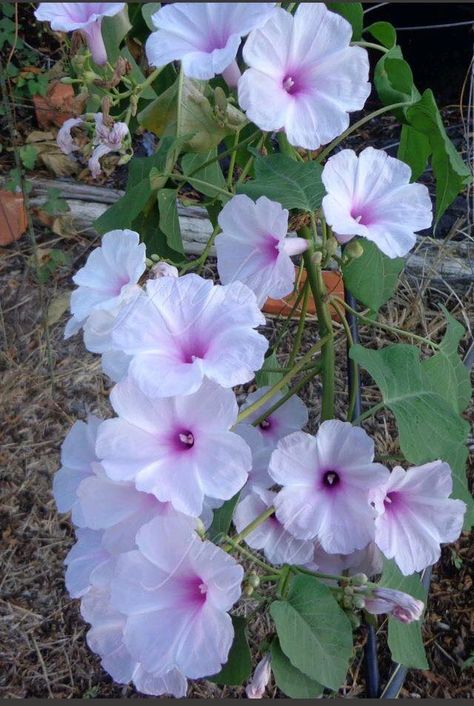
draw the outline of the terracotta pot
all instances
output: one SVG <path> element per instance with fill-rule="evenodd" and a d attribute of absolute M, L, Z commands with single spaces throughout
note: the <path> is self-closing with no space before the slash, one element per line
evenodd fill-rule
<path fill-rule="evenodd" d="M 37 122 L 42 129 L 47 129 L 52 126 L 61 127 L 67 119 L 74 117 L 73 109 L 74 91 L 71 85 L 58 82 L 52 82 L 45 97 L 38 95 L 33 96 L 33 100 Z"/>
<path fill-rule="evenodd" d="M 268 298 L 263 307 L 263 312 L 276 315 L 288 316 L 297 298 L 297 293 L 296 293 L 282 299 L 277 300 Z M 323 280 L 327 289 L 328 293 L 336 295 L 341 298 L 344 298 L 344 287 L 341 273 L 334 271 L 323 271 Z M 314 315 L 316 314 L 316 308 L 313 296 L 309 294 L 307 313 Z M 304 270 L 300 279 L 298 292 L 301 291 L 306 280 L 306 272 Z M 299 318 L 302 300 L 293 314 L 293 318 Z M 330 307 L 331 316 L 335 320 L 339 320 L 337 313 L 333 307 Z M 300 269 L 295 268 L 296 278 Z"/>
<path fill-rule="evenodd" d="M 0 190 L 0 245 L 7 245 L 19 239 L 27 228 L 27 216 L 24 201 L 23 194 L 4 190 Z"/>

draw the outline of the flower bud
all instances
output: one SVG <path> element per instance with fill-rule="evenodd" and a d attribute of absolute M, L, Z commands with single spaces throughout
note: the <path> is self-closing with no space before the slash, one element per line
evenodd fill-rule
<path fill-rule="evenodd" d="M 248 576 L 247 580 L 248 584 L 254 588 L 258 588 L 260 585 L 260 579 L 258 575 L 254 573 L 252 573 Z"/>
<path fill-rule="evenodd" d="M 322 260 L 322 253 L 319 251 L 315 251 L 311 257 L 312 262 L 317 266 L 321 264 Z"/>
<path fill-rule="evenodd" d="M 163 277 L 178 277 L 178 270 L 176 267 L 169 264 L 163 261 L 160 261 L 152 266 L 150 273 L 153 278 L 156 279 Z"/>
<path fill-rule="evenodd" d="M 251 680 L 246 688 L 246 692 L 247 698 L 254 699 L 263 697 L 265 689 L 271 678 L 271 657 L 268 652 L 258 664 Z"/>
<path fill-rule="evenodd" d="M 326 251 L 329 257 L 333 255 L 338 251 L 339 245 L 338 241 L 334 237 L 330 237 L 327 241 L 326 246 Z"/>
<path fill-rule="evenodd" d="M 358 573 L 351 577 L 351 581 L 353 586 L 363 586 L 367 584 L 368 582 L 368 578 L 366 574 L 364 573 Z"/>
<path fill-rule="evenodd" d="M 243 591 L 249 598 L 254 592 L 254 587 L 247 583 L 243 585 Z"/>
<path fill-rule="evenodd" d="M 363 244 L 358 240 L 352 240 L 345 246 L 344 250 L 344 254 L 350 259 L 356 259 L 362 256 L 364 252 Z"/>
<path fill-rule="evenodd" d="M 393 617 L 403 623 L 410 623 L 420 619 L 424 608 L 424 603 L 408 594 L 404 592 L 388 588 L 380 587 L 368 592 L 364 597 L 364 607 L 366 611 L 374 615 L 385 613 Z"/>

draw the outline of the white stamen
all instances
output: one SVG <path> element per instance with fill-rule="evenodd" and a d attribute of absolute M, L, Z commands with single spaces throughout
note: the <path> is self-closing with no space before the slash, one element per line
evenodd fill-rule
<path fill-rule="evenodd" d="M 192 434 L 190 433 L 186 434 L 184 433 L 180 433 L 179 436 L 179 440 L 184 444 L 191 446 L 194 444 L 194 438 Z"/>
<path fill-rule="evenodd" d="M 285 79 L 285 80 L 283 83 L 283 88 L 287 91 L 288 91 L 293 87 L 295 82 L 294 81 L 291 76 Z"/>

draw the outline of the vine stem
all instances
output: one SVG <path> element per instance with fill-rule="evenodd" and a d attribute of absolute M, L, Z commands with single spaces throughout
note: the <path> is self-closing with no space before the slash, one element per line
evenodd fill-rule
<path fill-rule="evenodd" d="M 321 421 L 332 419 L 334 415 L 335 389 L 335 360 L 334 331 L 327 301 L 327 293 L 322 276 L 321 265 L 312 261 L 313 248 L 310 246 L 303 254 L 308 280 L 315 302 L 321 335 L 325 341 L 322 350 L 321 361 L 322 369 L 321 369 L 323 389 L 321 409 Z M 305 226 L 298 233 L 312 243 L 312 234 L 310 229 Z"/>
<path fill-rule="evenodd" d="M 238 544 L 253 531 L 266 521 L 270 516 L 274 514 L 275 510 L 273 506 L 268 507 L 261 513 L 239 533 L 232 538 L 232 540 L 236 545 Z"/>
<path fill-rule="evenodd" d="M 244 146 L 250 143 L 260 134 L 260 130 L 257 130 L 251 134 L 251 135 L 235 145 L 231 148 L 219 153 L 214 157 L 208 160 L 198 167 L 193 170 L 187 175 L 188 179 L 198 172 L 204 169 L 215 162 L 222 160 L 231 155 L 239 149 Z"/>
<path fill-rule="evenodd" d="M 390 49 L 388 49 L 382 45 L 375 43 L 363 41 L 353 41 L 355 42 L 351 42 L 352 46 L 359 46 L 365 48 L 372 48 L 380 51 L 383 53 L 388 53 Z"/>
<path fill-rule="evenodd" d="M 333 149 L 351 134 L 370 121 L 374 118 L 386 113 L 412 104 L 409 102 L 402 102 L 383 107 L 377 110 L 364 117 L 345 130 L 341 135 L 334 140 L 320 153 L 315 161 L 320 163 L 331 153 Z"/>
<path fill-rule="evenodd" d="M 329 336 L 321 339 L 314 344 L 293 368 L 276 383 L 260 398 L 240 412 L 235 423 L 240 423 L 262 407 L 271 400 L 275 393 L 281 389 L 299 372 L 304 368 L 306 364 L 316 352 L 322 349 L 329 339 Z"/>
<path fill-rule="evenodd" d="M 374 415 L 379 411 L 385 407 L 385 403 L 383 401 L 374 405 L 356 418 L 352 422 L 353 425 L 360 425 L 362 421 Z"/>
<path fill-rule="evenodd" d="M 265 570 L 268 574 L 274 574 L 276 568 L 266 563 L 257 557 L 251 552 L 244 547 L 239 544 L 236 544 L 233 539 L 229 537 L 225 537 L 225 541 L 231 546 L 223 547 L 224 551 L 228 552 L 233 549 L 244 555 L 246 557 Z"/>
<path fill-rule="evenodd" d="M 321 371 L 321 365 L 313 366 L 313 370 L 294 386 L 280 399 L 271 407 L 263 412 L 253 423 L 255 427 L 278 409 L 291 397 L 296 394 L 316 375 Z"/>

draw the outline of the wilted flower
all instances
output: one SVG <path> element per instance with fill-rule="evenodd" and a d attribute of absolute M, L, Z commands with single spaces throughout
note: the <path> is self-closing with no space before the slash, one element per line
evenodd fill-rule
<path fill-rule="evenodd" d="M 288 225 L 288 211 L 282 208 L 280 204 L 262 196 L 255 202 L 245 195 L 236 195 L 226 204 L 220 213 L 218 219 L 222 232 L 216 239 L 217 265 L 221 281 L 224 285 L 237 280 L 245 283 L 255 294 L 260 307 L 268 297 L 279 299 L 293 292 L 295 277 L 295 269 L 290 256 L 307 250 L 308 242 L 303 238 L 287 237 Z"/>
<path fill-rule="evenodd" d="M 53 30 L 65 32 L 80 31 L 86 40 L 94 61 L 99 65 L 105 64 L 107 60 L 107 55 L 101 31 L 102 18 L 113 16 L 122 11 L 127 3 L 112 3 L 94 2 L 88 3 L 78 2 L 48 3 L 40 3 L 34 14 L 37 20 L 49 22 Z"/>
<path fill-rule="evenodd" d="M 280 439 L 295 431 L 299 431 L 308 423 L 308 411 L 304 402 L 298 396 L 293 395 L 275 411 L 265 417 L 255 428 L 266 447 L 273 450 Z M 245 423 L 250 425 L 284 397 L 282 392 L 276 392 L 269 401 L 246 418 Z M 264 386 L 249 394 L 241 407 L 242 411 L 257 401 L 270 390 L 270 386 Z"/>
<path fill-rule="evenodd" d="M 440 544 L 455 541 L 461 533 L 466 505 L 462 500 L 449 498 L 452 491 L 452 472 L 448 464 L 438 460 L 418 467 L 413 467 L 406 471 L 400 467 L 395 467 L 383 486 L 377 488 L 370 494 L 378 515 L 375 522 L 375 542 L 387 558 L 394 559 L 404 575 L 409 575 L 437 562 L 441 554 Z"/>
<path fill-rule="evenodd" d="M 139 243 L 139 234 L 127 229 L 110 231 L 103 236 L 101 246 L 92 251 L 85 265 L 74 275 L 73 280 L 79 287 L 71 294 L 71 311 L 73 315 L 66 327 L 65 334 L 66 338 L 75 333 L 83 326 L 93 311 L 104 310 L 112 313 L 131 293 L 136 291 L 136 284 L 146 268 L 145 259 L 145 245 Z"/>
<path fill-rule="evenodd" d="M 101 172 L 100 158 L 111 152 L 121 152 L 130 145 L 130 136 L 129 129 L 126 123 L 120 122 L 115 122 L 110 127 L 105 124 L 102 113 L 96 113 L 95 118 L 96 128 L 93 143 L 95 146 L 88 163 L 89 168 L 93 177 L 96 178 Z"/>
<path fill-rule="evenodd" d="M 369 490 L 386 482 L 389 473 L 385 467 L 374 462 L 374 443 L 362 428 L 337 420 L 330 420 L 322 423 L 315 437 L 302 432 L 296 432 L 280 440 L 270 460 L 270 473 L 274 480 L 283 486 L 275 498 L 276 516 L 289 532 L 299 539 L 317 539 L 325 552 L 346 554 L 365 547 L 374 537 L 374 513 L 369 503 Z"/>
<path fill-rule="evenodd" d="M 402 591 L 382 587 L 373 589 L 359 589 L 364 598 L 364 607 L 367 612 L 376 615 L 385 613 L 390 615 L 403 623 L 409 623 L 420 619 L 424 609 L 424 603 L 421 601 Z"/>
<path fill-rule="evenodd" d="M 253 29 L 262 25 L 274 11 L 274 3 L 175 3 L 163 7 L 151 16 L 152 21 L 158 31 L 151 34 L 146 43 L 146 52 L 149 63 L 153 66 L 162 66 L 176 60 L 181 60 L 184 74 L 191 78 L 206 80 L 226 71 L 234 62 L 242 37 L 246 35 Z M 230 84 L 235 85 L 239 75 L 237 66 L 231 73 Z"/>
<path fill-rule="evenodd" d="M 265 689 L 271 678 L 271 656 L 268 652 L 259 662 L 249 683 L 246 688 L 246 692 L 247 698 L 253 699 L 262 698 L 265 692 Z"/>
<path fill-rule="evenodd" d="M 96 448 L 102 464 L 110 478 L 120 481 L 133 481 L 139 490 L 153 494 L 162 502 L 170 501 L 178 511 L 196 517 L 201 514 L 205 496 L 217 499 L 230 499 L 244 484 L 251 466 L 251 451 L 242 438 L 229 430 L 235 423 L 238 411 L 234 393 L 206 379 L 199 391 L 187 396 L 149 399 L 128 378 L 116 386 L 111 392 L 111 402 L 119 418 L 107 420 L 100 427 Z"/>
<path fill-rule="evenodd" d="M 309 149 L 316 149 L 342 133 L 348 126 L 350 112 L 362 109 L 370 92 L 368 55 L 362 47 L 351 47 L 352 29 L 350 24 L 339 15 L 329 11 L 323 3 L 300 3 L 294 15 L 282 9 L 277 9 L 264 26 L 253 31 L 246 41 L 243 52 L 244 59 L 250 68 L 244 72 L 238 83 L 239 104 L 246 112 L 248 118 L 264 131 L 285 130 L 290 144 Z"/>
<path fill-rule="evenodd" d="M 218 673 L 226 661 L 235 634 L 228 612 L 240 596 L 243 571 L 233 558 L 209 541 L 201 541 L 196 534 L 190 535 L 184 531 L 178 531 L 160 518 L 156 518 L 137 533 L 137 543 L 139 550 L 121 555 L 117 561 L 117 569 L 111 586 L 112 606 L 128 616 L 124 631 L 124 642 L 131 655 L 148 671 L 159 677 L 175 667 L 186 677 L 198 678 Z"/>
<path fill-rule="evenodd" d="M 83 124 L 84 120 L 79 117 L 77 118 L 70 118 L 65 121 L 59 130 L 57 136 L 57 145 L 64 154 L 68 155 L 75 151 L 76 147 L 73 140 L 71 132 L 72 128 L 76 127 Z"/>
<path fill-rule="evenodd" d="M 205 376 L 227 388 L 248 382 L 262 365 L 268 341 L 254 328 L 266 322 L 257 306 L 255 296 L 246 286 L 238 282 L 225 286 L 215 285 L 193 273 L 178 278 L 166 277 L 147 281 L 146 297 L 142 297 L 121 312 L 112 335 L 115 346 L 133 357 L 129 370 L 134 380 L 147 395 L 158 397 L 192 393 L 198 389 Z"/>
<path fill-rule="evenodd" d="M 357 156 L 353 150 L 345 149 L 330 158 L 323 169 L 322 178 L 327 194 L 323 199 L 322 205 L 325 217 L 340 242 L 344 243 L 359 235 L 375 243 L 384 254 L 391 258 L 405 256 L 416 243 L 416 232 L 429 227 L 432 222 L 432 206 L 427 186 L 410 183 L 411 168 L 403 162 L 390 156 L 382 150 L 367 147 Z"/>
<path fill-rule="evenodd" d="M 267 559 L 273 564 L 307 564 L 313 552 L 313 545 L 312 541 L 298 540 L 288 532 L 275 515 L 272 515 L 246 536 L 245 541 L 252 548 L 263 551 Z M 244 499 L 239 502 L 234 514 L 234 523 L 238 532 L 242 531 L 246 527 L 262 513 L 273 505 L 276 493 L 270 490 L 266 490 L 255 487 Z"/>

